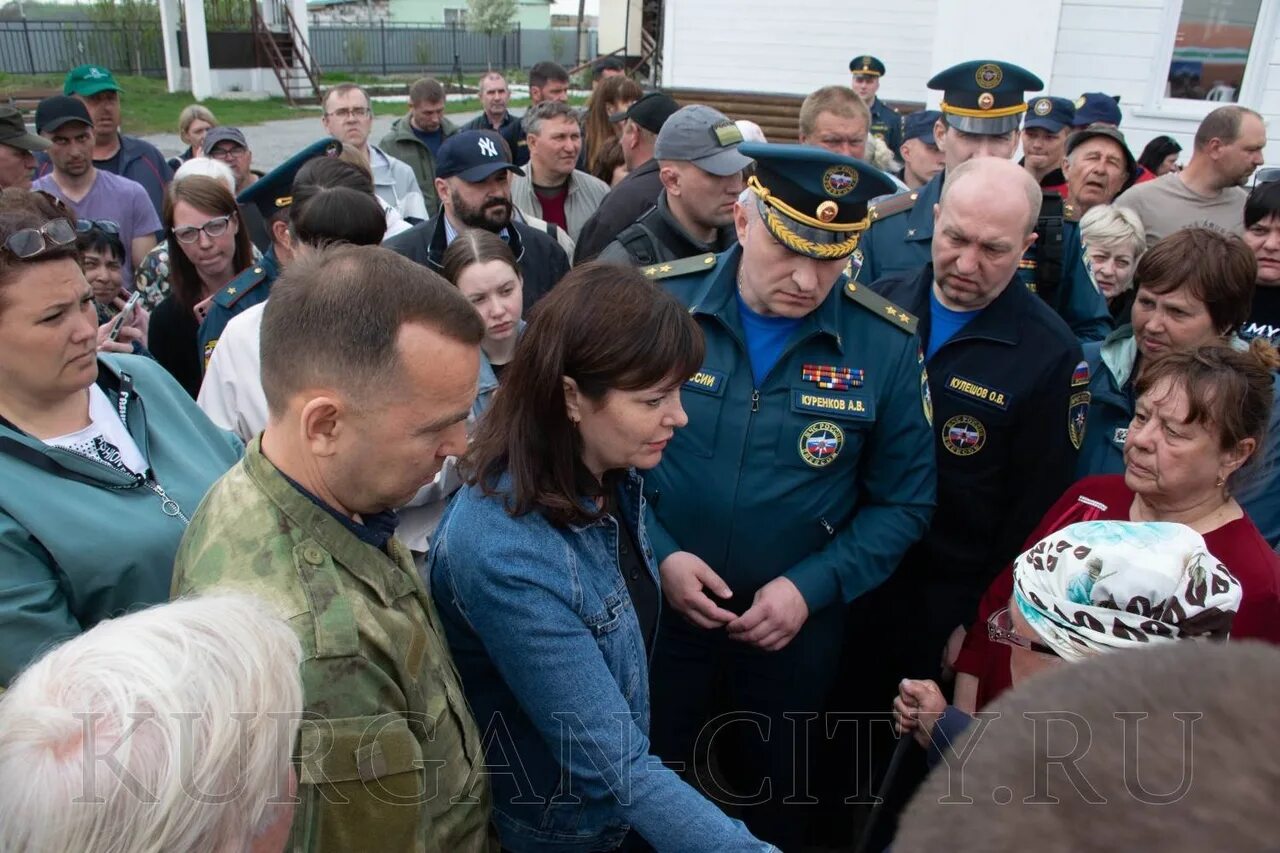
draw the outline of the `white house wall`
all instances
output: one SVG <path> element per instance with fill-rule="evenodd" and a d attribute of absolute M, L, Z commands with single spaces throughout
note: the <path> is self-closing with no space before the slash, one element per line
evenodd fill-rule
<path fill-rule="evenodd" d="M 663 72 L 665 86 L 676 88 L 703 88 L 732 91 L 803 94 L 827 84 L 849 84 L 848 63 L 853 56 L 870 52 L 884 61 L 888 70 L 879 94 L 887 100 L 922 101 L 931 66 L 938 0 L 825 0 L 665 0 Z"/>
<path fill-rule="evenodd" d="M 1186 161 L 1199 120 L 1216 104 L 1163 101 L 1161 87 L 1178 7 L 1176 0 L 1007 0 L 912 0 L 852 2 L 848 0 L 665 0 L 663 80 L 668 87 L 803 94 L 823 85 L 848 82 L 847 60 L 864 51 L 880 57 L 889 68 L 880 92 L 885 99 L 937 103 L 937 94 L 926 90 L 925 83 L 943 65 L 966 58 L 998 58 L 1023 64 L 1047 80 L 1047 93 L 1072 98 L 1087 90 L 1120 95 L 1124 119 L 1122 127 L 1136 155 L 1154 135 L 1171 134 L 1182 144 Z M 1242 104 L 1260 110 L 1268 124 L 1267 162 L 1280 165 L 1280 0 L 1262 0 L 1257 40 L 1250 64 L 1262 63 L 1260 85 L 1243 94 Z"/>

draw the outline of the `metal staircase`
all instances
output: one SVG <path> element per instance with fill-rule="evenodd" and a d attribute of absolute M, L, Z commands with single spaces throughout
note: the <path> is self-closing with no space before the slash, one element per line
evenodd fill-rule
<path fill-rule="evenodd" d="M 289 105 L 314 104 L 320 103 L 320 70 L 287 4 L 279 4 L 278 8 L 282 13 L 274 24 L 267 22 L 258 3 L 251 3 L 252 14 L 252 27 L 255 39 L 255 49 L 260 63 L 271 66 Z"/>

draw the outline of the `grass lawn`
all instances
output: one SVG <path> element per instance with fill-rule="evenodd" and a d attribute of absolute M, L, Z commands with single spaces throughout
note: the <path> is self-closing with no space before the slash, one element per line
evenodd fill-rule
<path fill-rule="evenodd" d="M 169 93 L 164 80 L 119 75 L 117 79 L 123 90 L 121 99 L 122 121 L 125 132 L 136 135 L 164 132 L 176 132 L 178 115 L 184 107 L 196 101 L 189 92 Z M 318 107 L 291 107 L 281 97 L 257 102 L 212 98 L 202 102 L 212 111 L 221 124 L 244 127 L 269 121 L 318 116 Z M 63 75 L 23 75 L 0 73 L 0 100 L 14 93 L 35 90 L 61 91 Z M 406 111 L 406 105 L 394 103 L 374 102 L 376 115 L 403 115 Z M 447 113 L 474 111 L 481 108 L 478 98 L 449 103 Z M 325 83 L 359 79 L 359 75 L 325 74 Z M 516 108 L 528 106 L 528 99 L 512 99 L 511 106 Z M 581 104 L 584 99 L 574 98 L 570 103 Z"/>

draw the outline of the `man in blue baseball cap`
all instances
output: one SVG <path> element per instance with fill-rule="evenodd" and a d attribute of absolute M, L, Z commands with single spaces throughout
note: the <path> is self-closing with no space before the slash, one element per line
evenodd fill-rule
<path fill-rule="evenodd" d="M 1023 116 L 1028 110 L 1025 94 L 1044 88 L 1040 78 L 1019 66 L 996 60 L 974 60 L 945 69 L 928 82 L 930 88 L 942 91 L 941 116 L 935 124 L 935 137 L 945 159 L 945 168 L 923 187 L 876 202 L 870 212 L 872 224 L 861 248 L 863 264 L 857 280 L 870 284 L 884 276 L 915 272 L 929 262 L 935 232 L 933 211 L 940 200 L 947 172 L 976 157 L 1013 158 Z M 1028 250 L 1021 273 L 1025 284 L 1056 308 L 1081 340 L 1100 340 L 1110 331 L 1111 319 L 1104 300 L 1089 279 L 1079 252 L 1064 246 L 1062 198 L 1055 193 L 1048 194 L 1036 230 L 1039 240 Z"/>
<path fill-rule="evenodd" d="M 738 245 L 719 255 L 709 254 L 643 268 L 687 306 L 705 336 L 706 359 L 681 392 L 689 424 L 673 438 L 659 467 L 646 473 L 646 493 L 655 518 L 649 529 L 667 601 L 652 669 L 652 747 L 661 758 L 692 768 L 695 749 L 704 750 L 717 730 L 734 740 L 727 790 L 760 791 L 764 779 L 774 779 L 766 801 L 746 807 L 742 816 L 755 835 L 788 850 L 803 848 L 813 807 L 790 805 L 792 791 L 807 791 L 810 751 L 794 721 L 817 717 L 837 668 L 847 604 L 883 581 L 927 524 L 934 499 L 934 468 L 927 387 L 921 368 L 915 318 L 843 275 L 867 224 L 867 202 L 893 188 L 887 175 L 861 162 L 817 147 L 742 143 L 737 151 L 755 160 L 756 170 L 733 208 Z M 729 715 L 710 727 L 717 683 L 727 683 Z M 723 724 L 753 720 L 760 728 Z"/>
<path fill-rule="evenodd" d="M 1030 99 L 1023 125 L 1022 136 L 1023 159 L 1021 164 L 1045 191 L 1055 192 L 1062 196 L 1066 196 L 1066 178 L 1062 171 L 1067 137 L 1071 132 L 1075 111 L 1074 105 L 1069 99 L 1045 96 Z"/>
<path fill-rule="evenodd" d="M 1080 96 L 1074 103 L 1075 115 L 1072 123 L 1075 128 L 1082 128 L 1094 124 L 1103 124 L 1118 128 L 1122 120 L 1122 113 L 1119 106 L 1119 96 L 1114 96 L 1099 92 L 1089 92 Z"/>
<path fill-rule="evenodd" d="M 910 189 L 915 190 L 923 186 L 942 170 L 946 160 L 938 147 L 934 134 L 934 127 L 941 115 L 940 111 L 923 110 L 906 115 L 903 120 L 903 141 L 898 152 L 904 166 L 898 176 Z"/>
<path fill-rule="evenodd" d="M 507 242 L 522 272 L 524 309 L 528 311 L 536 301 L 548 292 L 569 269 L 569 260 L 564 250 L 544 231 L 534 228 L 514 218 L 509 175 L 525 173 L 511 162 L 510 149 L 502 136 L 491 130 L 467 130 L 448 137 L 440 147 L 436 162 L 435 188 L 442 208 L 429 219 L 386 241 L 385 246 L 440 273 L 445 250 L 463 229 L 480 228 L 497 234 Z"/>

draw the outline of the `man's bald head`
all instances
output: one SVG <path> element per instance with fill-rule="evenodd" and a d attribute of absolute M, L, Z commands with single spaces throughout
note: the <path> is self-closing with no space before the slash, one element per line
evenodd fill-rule
<path fill-rule="evenodd" d="M 1014 278 L 1022 255 L 1033 243 L 1042 194 L 1034 179 L 1021 167 L 1011 161 L 990 157 L 981 157 L 970 160 L 947 172 L 940 203 L 933 209 L 935 218 L 932 251 L 936 294 L 942 303 L 953 310 L 976 310 L 984 307 L 999 297 Z"/>
<path fill-rule="evenodd" d="M 1026 224 L 1023 236 L 1031 234 L 1035 227 L 1043 197 L 1041 188 L 1026 170 L 1012 161 L 989 157 L 980 157 L 968 161 L 947 172 L 940 203 L 945 207 L 948 197 L 954 192 L 981 193 L 1001 209 L 1025 199 L 1025 214 Z"/>

